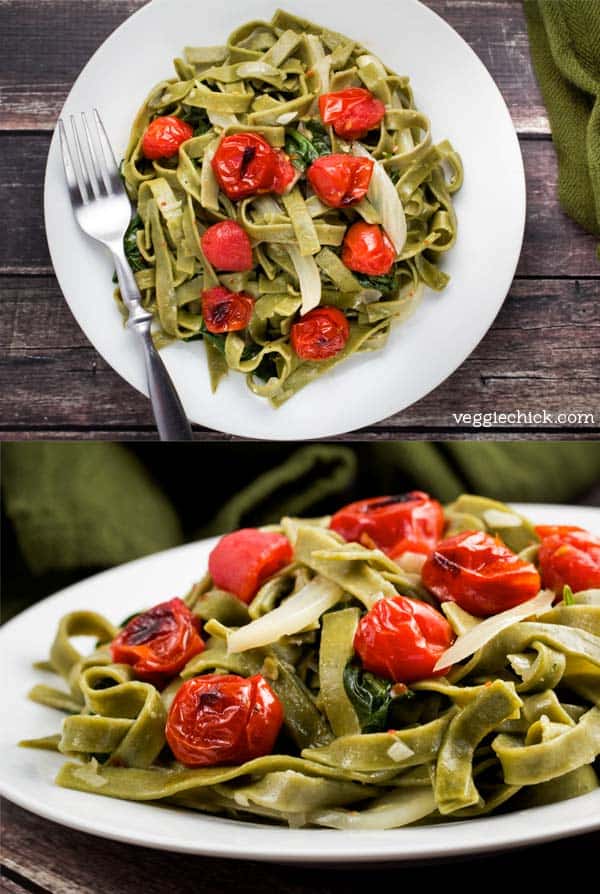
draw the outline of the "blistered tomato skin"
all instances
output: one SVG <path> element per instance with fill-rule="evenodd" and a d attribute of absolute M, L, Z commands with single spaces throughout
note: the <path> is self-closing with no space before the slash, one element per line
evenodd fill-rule
<path fill-rule="evenodd" d="M 349 542 L 359 542 L 366 546 L 379 548 L 392 557 L 397 557 L 408 551 L 428 554 L 441 538 L 444 527 L 443 509 L 440 503 L 422 491 L 413 491 L 402 495 L 378 497 L 354 502 L 344 507 L 333 515 L 329 526 Z"/>
<path fill-rule="evenodd" d="M 291 326 L 291 344 L 297 356 L 304 360 L 313 361 L 319 361 L 329 359 L 337 355 L 345 346 L 350 334 L 350 329 L 348 321 L 344 314 L 338 309 L 334 307 L 316 307 Z"/>
<path fill-rule="evenodd" d="M 379 225 L 357 222 L 348 229 L 344 238 L 342 253 L 342 262 L 351 270 L 368 275 L 385 275 L 390 272 L 395 260 L 396 254 L 393 246 L 388 237 Z"/>
<path fill-rule="evenodd" d="M 600 538 L 580 528 L 572 526 L 537 526 L 536 531 L 541 538 L 538 556 L 543 585 L 561 596 L 564 586 L 568 585 L 573 592 L 591 589 L 600 588 Z"/>
<path fill-rule="evenodd" d="M 334 208 L 349 207 L 364 198 L 368 190 L 372 174 L 374 162 L 370 159 L 357 157 L 345 154 L 330 154 L 317 159 L 307 170 L 307 177 L 318 197 L 327 205 Z"/>
<path fill-rule="evenodd" d="M 249 237 L 245 230 L 236 222 L 232 220 L 225 220 L 208 227 L 201 237 L 201 244 L 204 255 L 211 265 L 219 271 L 236 272 L 249 271 L 253 266 L 252 249 Z"/>
<path fill-rule="evenodd" d="M 385 115 L 385 105 L 370 92 L 364 88 L 352 87 L 343 90 L 321 95 L 319 99 L 319 111 L 324 124 L 331 124 L 337 135 L 346 140 L 360 139 L 379 124 Z"/>
<path fill-rule="evenodd" d="M 203 320 L 208 331 L 214 334 L 239 331 L 247 327 L 251 319 L 254 307 L 254 298 L 242 292 L 232 292 L 223 286 L 217 286 L 202 292 L 201 300 Z"/>
<path fill-rule="evenodd" d="M 466 611 L 479 617 L 487 617 L 509 609 L 534 597 L 541 588 L 540 576 L 534 565 L 523 560 L 499 540 L 482 531 L 470 531 L 442 540 L 435 548 L 427 559 L 421 572 L 423 585 L 441 601 L 453 601 Z"/>
<path fill-rule="evenodd" d="M 449 669 L 434 672 L 435 665 L 454 640 L 453 630 L 441 613 L 427 604 L 401 596 L 390 599 L 381 598 L 359 622 L 354 639 L 354 647 L 365 669 L 384 678 L 398 682 L 409 683 L 443 673 Z"/>
<path fill-rule="evenodd" d="M 193 678 L 184 682 L 175 697 L 169 711 L 166 727 L 166 740 L 176 759 L 187 767 L 198 767 L 242 763 L 271 753 L 283 722 L 284 712 L 280 701 L 262 675 L 245 678 L 235 675 L 210 674 Z"/>
<path fill-rule="evenodd" d="M 113 662 L 132 665 L 136 678 L 161 685 L 177 674 L 190 659 L 204 650 L 205 645 L 199 634 L 200 622 L 192 614 L 184 602 L 178 598 L 174 598 L 132 618 L 111 644 Z"/>
<path fill-rule="evenodd" d="M 142 145 L 143 155 L 150 160 L 155 160 L 172 157 L 178 153 L 180 145 L 191 138 L 194 132 L 192 127 L 186 122 L 175 116 L 164 116 L 155 119 L 149 124 L 144 134 Z"/>
<path fill-rule="evenodd" d="M 213 549 L 209 557 L 209 572 L 216 587 L 230 592 L 246 603 L 250 602 L 264 582 L 292 561 L 293 552 L 289 540 L 282 535 L 274 532 L 267 532 L 252 528 L 246 528 L 224 535 Z"/>
<path fill-rule="evenodd" d="M 227 135 L 222 139 L 212 160 L 212 168 L 220 187 L 227 196 L 234 201 L 269 192 L 284 194 L 296 175 L 295 169 L 283 151 L 273 149 L 265 139 L 257 134 L 249 133 Z"/>

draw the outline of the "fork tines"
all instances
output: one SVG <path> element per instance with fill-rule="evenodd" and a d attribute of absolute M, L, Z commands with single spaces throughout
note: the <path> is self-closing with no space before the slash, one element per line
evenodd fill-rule
<path fill-rule="evenodd" d="M 71 199 L 75 205 L 87 204 L 95 198 L 119 192 L 123 189 L 116 160 L 98 111 L 94 109 L 92 113 L 93 123 L 93 132 L 90 127 L 85 113 L 81 113 L 79 123 L 74 115 L 70 116 L 70 122 L 72 135 L 70 140 L 64 120 L 59 118 L 58 126 L 64 169 Z"/>

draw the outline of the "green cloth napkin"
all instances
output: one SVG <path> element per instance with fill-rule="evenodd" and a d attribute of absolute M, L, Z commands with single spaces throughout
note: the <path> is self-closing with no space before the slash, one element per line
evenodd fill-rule
<path fill-rule="evenodd" d="M 588 231 L 600 236 L 600 3 L 596 0 L 524 0 L 533 64 L 547 110 L 559 164 L 559 199 L 565 211 Z"/>
<path fill-rule="evenodd" d="M 519 442 L 389 442 L 380 444 L 283 446 L 254 453 L 253 476 L 249 474 L 245 486 L 227 487 L 232 465 L 244 464 L 244 445 L 221 445 L 210 453 L 201 445 L 162 445 L 160 470 L 155 461 L 151 478 L 142 460 L 157 457 L 150 444 L 138 446 L 134 452 L 120 444 L 68 444 L 24 443 L 3 446 L 4 507 L 30 571 L 36 575 L 57 570 L 107 567 L 181 543 L 185 539 L 276 521 L 284 514 L 318 514 L 334 511 L 339 505 L 362 497 L 401 492 L 418 486 L 447 502 L 463 491 L 478 492 L 498 499 L 548 502 L 575 499 L 600 480 L 600 445 L 591 443 Z M 187 487 L 173 500 L 168 496 L 175 473 L 183 477 Z M 190 516 L 199 520 L 183 532 L 179 519 Z"/>
<path fill-rule="evenodd" d="M 37 443 L 17 443 L 2 445 L 2 477 L 5 511 L 13 523 L 20 548 L 31 572 L 38 575 L 51 570 L 108 567 L 182 543 L 182 529 L 175 509 L 135 456 L 120 445 L 111 443 L 67 444 Z"/>
<path fill-rule="evenodd" d="M 450 501 L 463 492 L 479 493 L 501 501 L 544 502 L 567 502 L 575 499 L 600 480 L 600 443 L 544 442 L 473 442 L 461 441 L 445 443 L 392 442 L 372 446 L 374 461 L 380 466 L 384 474 L 382 482 L 383 490 L 389 490 L 400 473 L 409 474 L 414 485 L 430 491 L 443 502 Z"/>

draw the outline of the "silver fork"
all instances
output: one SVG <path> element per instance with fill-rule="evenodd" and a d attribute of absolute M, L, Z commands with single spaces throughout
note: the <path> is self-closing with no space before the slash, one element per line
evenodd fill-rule
<path fill-rule="evenodd" d="M 70 119 L 72 139 L 68 138 L 66 125 L 61 118 L 58 125 L 64 168 L 72 205 L 77 222 L 84 232 L 107 247 L 113 256 L 122 297 L 129 314 L 127 324 L 140 338 L 143 345 L 149 395 L 161 440 L 192 440 L 192 434 L 190 425 L 171 379 L 152 341 L 151 334 L 151 314 L 143 308 L 140 293 L 124 252 L 123 238 L 131 218 L 131 205 L 123 184 L 114 154 L 98 112 L 93 109 L 95 141 L 85 114 L 81 114 L 81 124 L 79 128 L 73 115 Z M 81 126 L 85 138 L 81 139 Z"/>

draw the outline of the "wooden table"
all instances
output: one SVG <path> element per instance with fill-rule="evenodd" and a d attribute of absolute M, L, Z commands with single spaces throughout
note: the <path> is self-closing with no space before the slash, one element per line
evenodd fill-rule
<path fill-rule="evenodd" d="M 73 80 L 94 49 L 128 15 L 142 5 L 142 0 L 2 0 L 0 6 L 5 45 L 1 86 L 0 176 L 5 235 L 0 246 L 0 286 L 3 310 L 0 339 L 3 372 L 1 432 L 3 438 L 155 438 L 149 403 L 114 373 L 85 338 L 72 317 L 54 278 L 44 236 L 42 208 L 42 181 L 52 128 Z M 595 240 L 562 214 L 556 200 L 556 162 L 545 111 L 531 68 L 526 29 L 520 0 L 425 0 L 470 43 L 495 78 L 507 102 L 519 134 L 527 178 L 528 208 L 526 235 L 517 275 L 505 304 L 490 332 L 458 371 L 432 393 L 407 410 L 346 438 L 467 437 L 515 437 L 504 428 L 456 428 L 451 412 L 522 410 L 595 414 L 595 425 L 570 423 L 559 426 L 519 425 L 517 437 L 591 437 L 600 431 L 599 367 L 600 339 L 600 264 L 595 257 Z M 197 438 L 218 439 L 224 436 L 198 427 Z"/>

